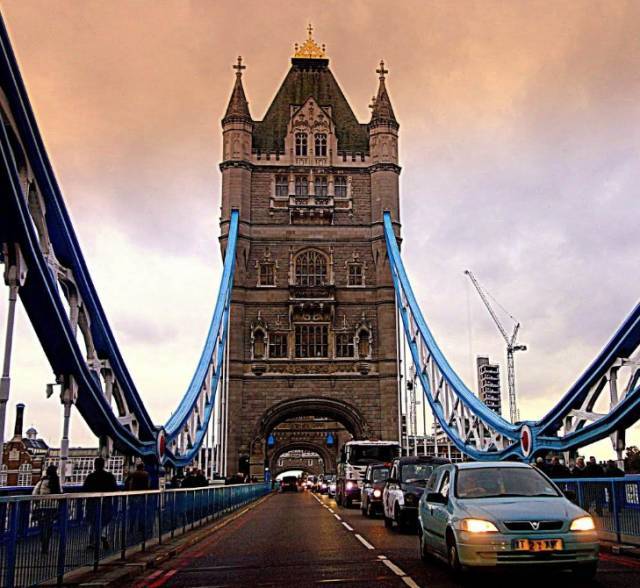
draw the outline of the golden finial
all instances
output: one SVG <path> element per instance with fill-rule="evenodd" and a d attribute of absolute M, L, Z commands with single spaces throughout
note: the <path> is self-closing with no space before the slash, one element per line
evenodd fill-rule
<path fill-rule="evenodd" d="M 326 49 L 324 44 L 320 47 L 313 38 L 313 27 L 310 23 L 307 28 L 308 37 L 302 45 L 295 44 L 294 47 L 295 51 L 293 57 L 300 59 L 323 59 L 326 57 L 325 52 Z"/>
<path fill-rule="evenodd" d="M 242 74 L 242 70 L 246 69 L 246 66 L 242 64 L 242 57 L 238 56 L 237 60 L 237 64 L 232 67 L 236 70 L 236 76 L 241 78 Z"/>
<path fill-rule="evenodd" d="M 385 69 L 384 65 L 385 65 L 383 60 L 381 60 L 380 63 L 380 68 L 375 71 L 379 74 L 379 79 L 384 82 L 386 74 L 389 73 L 387 69 Z"/>

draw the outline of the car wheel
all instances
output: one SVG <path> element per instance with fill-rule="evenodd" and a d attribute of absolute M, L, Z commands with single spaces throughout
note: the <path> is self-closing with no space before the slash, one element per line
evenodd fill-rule
<path fill-rule="evenodd" d="M 463 570 L 459 560 L 459 556 L 455 539 L 450 531 L 447 534 L 447 559 L 449 567 L 453 574 L 457 577 L 461 576 Z"/>
<path fill-rule="evenodd" d="M 394 511 L 394 519 L 397 525 L 399 531 L 405 531 L 406 527 L 406 523 L 403 516 L 400 508 L 398 504 L 396 504 Z"/>
<path fill-rule="evenodd" d="M 582 581 L 588 581 L 593 580 L 597 572 L 597 561 L 589 564 L 585 564 L 578 566 L 574 567 L 572 571 L 576 578 Z"/>

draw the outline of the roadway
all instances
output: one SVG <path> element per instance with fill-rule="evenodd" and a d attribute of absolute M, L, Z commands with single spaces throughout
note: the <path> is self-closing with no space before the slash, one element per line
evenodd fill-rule
<path fill-rule="evenodd" d="M 385 529 L 381 519 L 368 519 L 362 516 L 358 508 L 348 509 L 338 507 L 334 500 L 304 492 L 274 495 L 140 580 L 135 588 L 188 587 L 257 587 L 317 585 L 363 587 L 454 587 L 462 585 L 453 581 L 445 565 L 435 560 L 425 564 L 419 560 L 417 535 Z M 615 588 L 640 585 L 640 561 L 632 558 L 602 554 L 597 580 L 590 585 Z M 567 573 L 541 578 L 528 573 L 526 577 L 501 574 L 490 577 L 492 587 L 557 586 L 571 585 L 571 577 Z M 476 584 L 478 577 L 467 579 L 467 584 Z"/>

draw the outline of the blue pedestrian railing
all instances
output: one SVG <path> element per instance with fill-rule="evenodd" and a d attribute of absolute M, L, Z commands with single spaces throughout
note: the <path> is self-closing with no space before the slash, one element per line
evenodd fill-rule
<path fill-rule="evenodd" d="M 85 493 L 42 496 L 0 496 L 0 587 L 8 588 L 36 585 L 55 578 L 61 586 L 65 572 L 92 565 L 96 571 L 101 560 L 119 556 L 124 559 L 128 549 L 138 547 L 143 550 L 151 543 L 160 543 L 222 516 L 267 494 L 271 489 L 270 484 L 260 483 L 145 492 L 119 492 L 104 494 Z"/>
<path fill-rule="evenodd" d="M 592 515 L 601 538 L 623 543 L 635 544 L 640 545 L 640 475 L 629 475 L 624 477 L 610 478 L 579 478 L 553 479 L 563 491 L 570 491 L 574 493 L 578 504 Z"/>

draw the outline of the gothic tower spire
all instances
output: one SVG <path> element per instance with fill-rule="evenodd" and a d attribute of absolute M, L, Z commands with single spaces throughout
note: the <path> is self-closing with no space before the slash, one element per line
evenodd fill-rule
<path fill-rule="evenodd" d="M 388 72 L 384 65 L 384 61 L 380 60 L 380 68 L 375 71 L 379 74 L 379 86 L 377 95 L 372 106 L 372 115 L 371 124 L 385 124 L 397 129 L 399 126 L 397 122 L 385 84 L 385 79 Z"/>
<path fill-rule="evenodd" d="M 232 67 L 236 70 L 236 78 L 234 86 L 226 112 L 223 121 L 223 125 L 230 121 L 231 118 L 241 119 L 251 121 L 249 109 L 242 83 L 242 71 L 247 68 L 242 63 L 242 57 L 238 55 L 237 64 Z"/>

